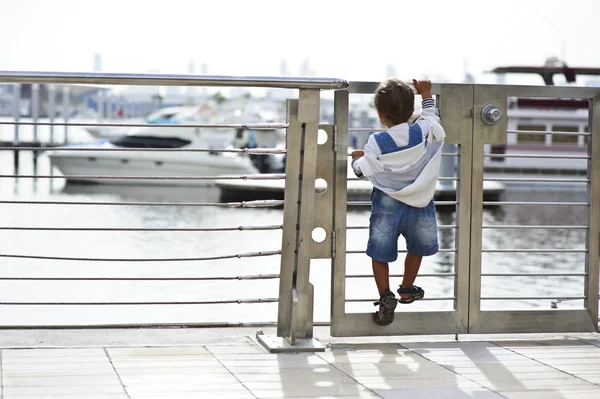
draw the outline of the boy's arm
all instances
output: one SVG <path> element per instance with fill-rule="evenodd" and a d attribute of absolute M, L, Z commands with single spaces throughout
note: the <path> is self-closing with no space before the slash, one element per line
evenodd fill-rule
<path fill-rule="evenodd" d="M 431 92 L 432 83 L 427 80 L 418 81 L 413 79 L 414 86 L 418 92 L 422 97 L 422 113 L 415 123 L 419 125 L 425 136 L 430 131 L 434 123 L 440 123 L 439 112 L 435 105 Z"/>
<path fill-rule="evenodd" d="M 383 165 L 378 159 L 381 154 L 380 150 L 373 135 L 371 135 L 368 140 L 364 148 L 364 151 L 354 151 L 353 153 L 352 168 L 357 177 L 364 179 L 378 172 L 384 171 Z"/>

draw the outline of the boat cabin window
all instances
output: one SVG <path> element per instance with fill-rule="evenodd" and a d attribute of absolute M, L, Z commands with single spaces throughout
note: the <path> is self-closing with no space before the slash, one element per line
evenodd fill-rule
<path fill-rule="evenodd" d="M 124 136 L 110 141 L 113 144 L 120 147 L 131 148 L 179 148 L 191 143 L 191 141 L 173 137 L 138 136 Z"/>
<path fill-rule="evenodd" d="M 535 134 L 519 133 L 517 136 L 517 143 L 545 143 L 545 135 L 541 134 Z M 521 124 L 517 126 L 517 130 L 522 131 L 545 131 L 546 129 L 544 125 L 529 125 Z"/>

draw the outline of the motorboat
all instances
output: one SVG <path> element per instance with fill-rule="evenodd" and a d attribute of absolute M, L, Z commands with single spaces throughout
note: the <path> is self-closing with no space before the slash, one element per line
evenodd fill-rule
<path fill-rule="evenodd" d="M 217 150 L 231 149 L 234 137 L 243 135 L 233 129 L 190 127 L 177 125 L 202 124 L 215 124 L 215 114 L 211 107 L 199 106 L 169 107 L 147 117 L 146 126 L 131 128 L 127 133 L 111 139 L 100 139 L 89 143 L 60 146 L 48 152 L 52 166 L 56 167 L 69 181 L 135 185 L 143 184 L 162 185 L 185 185 L 200 186 L 211 185 L 215 182 L 211 179 L 198 179 L 197 177 L 252 175 L 266 171 L 263 163 L 256 162 L 258 156 L 252 157 L 240 152 L 221 152 Z M 269 165 L 284 162 L 278 158 L 271 161 Z M 144 151 L 118 151 L 124 149 L 137 149 Z M 274 171 L 282 166 L 273 166 Z M 166 177 L 178 177 L 171 179 L 163 179 Z M 203 149 L 203 151 L 192 151 L 195 149 Z M 154 148 L 158 151 L 147 151 Z"/>

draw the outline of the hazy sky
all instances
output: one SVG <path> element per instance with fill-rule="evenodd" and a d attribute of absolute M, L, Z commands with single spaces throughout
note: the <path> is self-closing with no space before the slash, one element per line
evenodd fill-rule
<path fill-rule="evenodd" d="M 206 63 L 210 74 L 253 75 L 279 75 L 282 58 L 286 60 L 292 74 L 300 75 L 300 65 L 306 58 L 319 76 L 332 76 L 355 80 L 379 80 L 385 77 L 391 63 L 400 78 L 428 75 L 432 79 L 441 74 L 453 81 L 463 80 L 465 62 L 478 81 L 488 81 L 493 77 L 482 73 L 496 66 L 513 64 L 540 65 L 550 56 L 564 53 L 569 65 L 600 67 L 600 0 L 505 0 L 353 1 L 189 0 L 0 0 L 0 70 L 92 71 L 94 53 L 102 53 L 103 70 L 114 72 L 140 72 L 187 73 L 190 60 L 194 61 L 197 73 L 201 73 L 201 64 Z"/>

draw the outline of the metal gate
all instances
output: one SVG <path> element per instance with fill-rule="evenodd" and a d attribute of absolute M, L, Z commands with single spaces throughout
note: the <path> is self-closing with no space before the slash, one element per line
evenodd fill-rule
<path fill-rule="evenodd" d="M 351 82 L 348 91 L 337 91 L 335 97 L 336 106 L 337 152 L 335 156 L 334 221 L 334 255 L 332 262 L 331 335 L 336 336 L 402 335 L 411 334 L 561 332 L 598 331 L 598 263 L 600 236 L 600 142 L 591 138 L 600 136 L 600 98 L 599 89 L 563 87 L 534 87 L 479 85 L 433 85 L 446 134 L 446 143 L 456 144 L 457 153 L 444 156 L 457 156 L 456 187 L 456 201 L 441 201 L 447 206 L 455 206 L 455 221 L 453 225 L 439 225 L 440 229 L 455 229 L 455 247 L 443 249 L 454 254 L 454 271 L 443 275 L 454 280 L 454 296 L 450 298 L 426 298 L 430 300 L 451 300 L 454 306 L 449 310 L 406 312 L 399 306 L 396 322 L 383 328 L 372 322 L 372 313 L 352 313 L 347 311 L 347 303 L 361 299 L 347 299 L 347 272 L 347 181 L 346 174 L 348 158 L 348 95 L 355 93 L 373 93 L 377 83 Z M 585 268 L 581 275 L 584 281 L 583 295 L 564 299 L 582 299 L 583 307 L 575 309 L 532 309 L 482 310 L 482 301 L 499 301 L 511 299 L 499 297 L 481 297 L 482 277 L 516 277 L 526 275 L 515 270 L 500 274 L 482 273 L 482 252 L 520 252 L 520 248 L 490 250 L 482 247 L 483 230 L 490 227 L 483 224 L 483 206 L 531 206 L 546 204 L 484 200 L 484 158 L 495 156 L 484 153 L 484 147 L 506 143 L 507 129 L 507 98 L 515 96 L 565 98 L 589 99 L 588 155 L 583 157 L 588 161 L 587 179 L 583 180 L 587 187 L 587 201 L 583 203 L 564 203 L 571 206 L 583 206 L 589 208 L 585 249 L 573 250 L 585 254 Z M 528 273 L 529 277 L 562 278 L 566 273 Z M 561 300 L 561 293 L 547 297 L 528 298 L 526 294 L 514 294 L 520 299 Z M 374 291 L 373 282 L 365 284 L 365 293 Z M 569 252 L 568 249 L 552 249 L 544 252 Z M 420 277 L 442 277 L 433 272 Z"/>
<path fill-rule="evenodd" d="M 472 193 L 470 251 L 469 316 L 468 333 L 581 332 L 598 330 L 598 265 L 600 234 L 600 111 L 600 90 L 595 88 L 474 85 L 473 124 Z M 503 207 L 522 207 L 553 206 L 557 209 L 580 207 L 587 208 L 587 225 L 581 226 L 585 232 L 585 243 L 579 248 L 508 248 L 492 249 L 484 248 L 482 241 L 484 229 L 493 227 L 484 224 L 482 218 L 483 206 L 488 204 L 483 199 L 483 184 L 487 179 L 484 172 L 484 160 L 499 156 L 484 152 L 484 144 L 506 145 L 508 133 L 518 135 L 524 131 L 507 131 L 507 99 L 523 97 L 573 99 L 584 99 L 589 101 L 588 114 L 588 133 L 575 133 L 543 130 L 535 133 L 547 138 L 554 135 L 587 136 L 587 154 L 544 153 L 527 156 L 521 153 L 505 153 L 500 156 L 507 160 L 528 158 L 535 162 L 559 162 L 565 159 L 587 161 L 587 173 L 582 179 L 569 176 L 554 178 L 553 183 L 576 181 L 584 185 L 587 200 L 579 202 L 498 201 L 492 205 Z M 511 270 L 501 273 L 485 273 L 482 255 L 490 252 L 503 253 L 583 253 L 584 261 L 581 273 L 563 272 L 552 270 L 548 272 L 525 273 L 521 270 Z M 546 297 L 528 295 L 527 286 L 513 285 L 515 294 L 507 297 L 482 295 L 482 278 L 506 278 L 509 283 L 520 277 L 539 278 L 557 278 L 563 280 L 577 274 L 583 283 L 582 295 L 568 295 L 558 292 Z M 553 305 L 536 309 L 482 310 L 482 301 L 506 301 L 514 298 L 525 300 L 541 300 Z M 516 181 L 533 186 L 544 181 L 544 177 L 524 178 L 520 177 L 494 178 L 504 182 Z M 580 308 L 557 309 L 556 303 L 562 300 L 578 300 L 583 303 Z M 572 226 L 547 226 L 515 225 L 508 228 L 546 229 L 555 232 Z M 501 115 L 500 121 L 494 120 Z"/>

